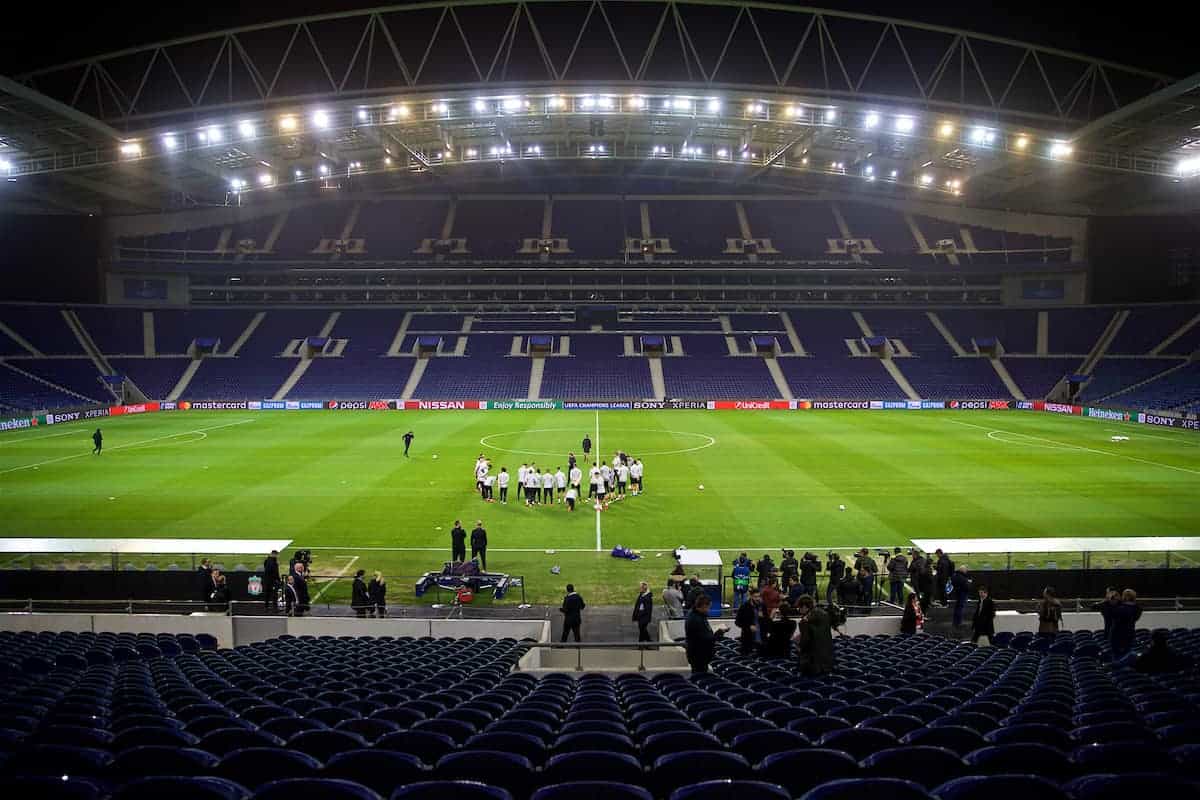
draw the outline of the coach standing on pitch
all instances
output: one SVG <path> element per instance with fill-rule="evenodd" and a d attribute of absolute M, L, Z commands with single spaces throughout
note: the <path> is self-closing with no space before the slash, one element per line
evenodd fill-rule
<path fill-rule="evenodd" d="M 404 457 L 408 457 L 411 444 L 414 438 L 414 433 L 410 430 L 403 435 L 404 447 Z"/>
<path fill-rule="evenodd" d="M 102 450 L 103 438 L 100 428 L 97 428 L 93 435 L 94 448 L 92 453 L 96 455 L 100 454 Z"/>
<path fill-rule="evenodd" d="M 452 562 L 466 562 L 466 533 L 461 524 L 461 520 L 456 519 L 451 532 L 452 548 Z"/>
<path fill-rule="evenodd" d="M 480 564 L 483 570 L 487 569 L 486 559 L 487 541 L 487 533 L 482 524 L 482 520 L 477 520 L 476 526 L 471 533 L 471 559 L 478 557 L 480 560 Z"/>

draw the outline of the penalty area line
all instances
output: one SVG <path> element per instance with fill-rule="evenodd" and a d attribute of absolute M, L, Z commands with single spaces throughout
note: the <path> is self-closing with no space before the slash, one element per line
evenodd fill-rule
<path fill-rule="evenodd" d="M 1194 475 L 1200 475 L 1199 471 L 1133 456 L 1101 450 L 1071 443 L 1065 443 L 1028 434 L 983 426 L 955 420 L 947 420 L 951 423 L 983 430 L 989 433 L 1002 433 L 1052 445 L 1068 450 L 1073 449 L 1087 453 L 1098 454 L 1163 468 Z"/>

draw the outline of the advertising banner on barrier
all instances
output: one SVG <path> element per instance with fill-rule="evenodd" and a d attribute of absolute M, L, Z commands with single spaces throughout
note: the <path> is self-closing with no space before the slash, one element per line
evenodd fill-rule
<path fill-rule="evenodd" d="M 1082 415 L 1083 410 L 1081 406 L 1068 404 L 1054 403 L 1049 402 L 1041 403 L 1042 408 L 1038 409 L 1038 402 L 1035 401 L 1035 410 L 1041 410 L 1046 412 L 1070 415 Z"/>
<path fill-rule="evenodd" d="M 939 409 L 945 409 L 948 404 L 944 401 L 936 401 L 924 400 L 920 402 L 920 409 L 924 410 Z"/>
<path fill-rule="evenodd" d="M 634 407 L 632 401 L 563 401 L 560 407 L 566 410 L 630 410 Z"/>
<path fill-rule="evenodd" d="M 1200 420 L 1183 418 L 1173 416 L 1143 412 L 1139 412 L 1136 418 L 1138 423 L 1155 426 L 1191 430 L 1200 430 Z"/>
<path fill-rule="evenodd" d="M 399 403 L 397 407 L 403 410 L 477 410 L 490 408 L 489 401 L 469 400 L 406 400 Z"/>
<path fill-rule="evenodd" d="M 185 401 L 178 404 L 179 410 L 250 410 L 250 405 L 248 401 L 244 400 L 209 400 L 205 401 Z"/>
<path fill-rule="evenodd" d="M 1033 401 L 1029 401 L 1016 401 L 1016 408 L 1019 410 L 1035 410 L 1035 404 Z"/>
<path fill-rule="evenodd" d="M 707 406 L 710 410 L 788 410 L 793 408 L 795 401 L 777 400 L 738 400 L 734 401 L 708 401 Z"/>
<path fill-rule="evenodd" d="M 32 418 L 9 418 L 7 419 L 0 419 L 0 431 L 4 431 L 17 430 L 31 428 L 37 425 L 36 419 Z"/>
<path fill-rule="evenodd" d="M 872 407 L 871 401 L 865 400 L 798 400 L 795 407 L 800 410 L 866 410 Z"/>
<path fill-rule="evenodd" d="M 1116 410 L 1091 407 L 1085 407 L 1083 416 L 1088 417 L 1112 421 L 1129 422 L 1132 416 L 1130 412 Z"/>
<path fill-rule="evenodd" d="M 1003 400 L 986 400 L 972 399 L 970 400 L 956 400 L 948 401 L 945 405 L 946 408 L 954 410 L 1005 410 L 1013 408 L 1013 401 Z"/>
<path fill-rule="evenodd" d="M 83 419 L 83 411 L 72 411 L 70 412 L 52 412 L 38 416 L 38 424 L 53 425 L 76 421 Z"/>
<path fill-rule="evenodd" d="M 109 416 L 131 415 L 136 414 L 151 413 L 159 411 L 159 402 L 150 402 L 150 403 L 127 405 L 113 406 L 109 408 Z"/>
<path fill-rule="evenodd" d="M 561 400 L 546 399 L 548 400 L 500 400 L 478 401 L 477 408 L 492 410 L 548 410 L 561 409 L 565 406 Z"/>

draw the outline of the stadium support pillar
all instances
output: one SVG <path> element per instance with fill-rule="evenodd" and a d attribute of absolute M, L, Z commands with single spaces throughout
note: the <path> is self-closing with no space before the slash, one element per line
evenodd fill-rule
<path fill-rule="evenodd" d="M 910 400 L 917 400 L 921 399 L 919 395 L 913 388 L 901 371 L 899 367 L 894 360 L 888 358 L 886 359 L 879 359 L 879 363 L 883 365 L 883 367 L 891 376 L 898 386 Z"/>
<path fill-rule="evenodd" d="M 1026 400 L 1027 398 L 999 358 L 991 358 L 989 360 L 994 370 L 1013 398 L 1017 400 Z"/>
<path fill-rule="evenodd" d="M 154 358 L 156 355 L 156 344 L 155 335 L 154 316 L 152 311 L 146 311 L 142 313 L 144 358 Z"/>
<path fill-rule="evenodd" d="M 736 338 L 733 336 L 725 336 L 724 338 L 729 354 L 733 356 L 739 355 L 739 347 Z"/>
<path fill-rule="evenodd" d="M 1078 370 L 1078 374 L 1085 375 L 1090 375 L 1100 360 L 1107 352 L 1111 344 L 1123 326 L 1130 313 L 1128 310 L 1122 310 L 1115 313 Z"/>
<path fill-rule="evenodd" d="M 403 390 L 401 399 L 406 400 L 412 399 L 420 382 L 429 360 L 424 358 L 417 359 Z"/>
<path fill-rule="evenodd" d="M 648 358 L 644 360 L 648 363 L 652 385 L 656 400 L 664 400 L 666 397 L 665 381 L 661 358 Z"/>
<path fill-rule="evenodd" d="M 932 325 L 942 336 L 946 343 L 950 346 L 957 356 L 964 357 L 968 355 L 964 349 L 954 336 L 942 322 L 935 312 L 929 311 L 926 315 Z"/>
<path fill-rule="evenodd" d="M 1047 311 L 1039 311 L 1037 318 L 1036 349 L 1037 356 L 1046 356 L 1049 352 L 1048 340 L 1049 320 Z"/>
<path fill-rule="evenodd" d="M 1158 356 L 1167 348 L 1180 338 L 1185 335 L 1194 327 L 1200 324 L 1200 313 L 1198 313 L 1150 351 L 1149 355 L 1154 356 Z"/>
<path fill-rule="evenodd" d="M 801 341 L 787 312 L 780 312 L 781 320 L 787 334 L 787 337 L 792 347 L 793 351 L 797 356 L 804 357 L 808 355 Z"/>
<path fill-rule="evenodd" d="M 857 311 L 852 312 L 852 316 L 864 337 L 869 338 L 876 336 L 863 315 Z"/>
<path fill-rule="evenodd" d="M 390 348 L 387 353 L 387 357 L 395 357 L 401 355 L 401 347 L 412 319 L 413 315 L 411 312 L 406 312 L 403 317 L 399 328 L 394 337 Z"/>
<path fill-rule="evenodd" d="M 168 402 L 176 402 L 183 394 L 203 362 L 203 359 L 196 358 L 186 368 L 175 386 L 166 398 Z"/>
<path fill-rule="evenodd" d="M 265 318 L 266 312 L 258 312 L 243 331 L 224 354 L 229 357 L 233 357 L 237 355 L 241 348 L 250 337 Z"/>
<path fill-rule="evenodd" d="M 545 358 L 539 357 L 534 357 L 530 359 L 531 367 L 527 395 L 527 399 L 535 400 L 539 399 L 544 370 Z"/>
<path fill-rule="evenodd" d="M 763 360 L 774 381 L 780 397 L 786 400 L 793 400 L 795 398 L 776 358 L 773 357 L 763 358 Z"/>

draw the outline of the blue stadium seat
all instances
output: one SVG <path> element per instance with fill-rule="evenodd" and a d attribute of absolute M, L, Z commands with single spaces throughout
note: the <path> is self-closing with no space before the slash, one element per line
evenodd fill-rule
<path fill-rule="evenodd" d="M 127 779 L 139 776 L 198 776 L 211 774 L 219 762 L 218 758 L 209 752 L 192 748 L 180 748 L 169 745 L 151 745 L 135 747 L 118 753 L 111 768 L 111 774 Z"/>
<path fill-rule="evenodd" d="M 943 747 L 964 756 L 968 753 L 980 748 L 986 744 L 983 738 L 978 732 L 968 728 L 950 726 L 939 728 L 925 728 L 914 731 L 901 738 L 901 743 L 907 745 L 926 745 Z"/>
<path fill-rule="evenodd" d="M 774 729 L 764 729 L 736 736 L 731 743 L 731 750 L 741 755 L 753 764 L 757 764 L 771 754 L 799 749 L 810 746 L 811 742 L 804 736 L 790 731 Z"/>
<path fill-rule="evenodd" d="M 300 718 L 281 717 L 261 724 L 259 730 L 286 740 L 299 733 L 311 730 L 323 730 L 329 728 L 325 724 L 315 720 Z"/>
<path fill-rule="evenodd" d="M 740 781 L 724 780 L 708 781 L 679 788 L 671 794 L 669 800 L 745 800 L 750 797 L 759 800 L 791 800 L 787 790 L 779 785 L 749 780 Z"/>
<path fill-rule="evenodd" d="M 542 767 L 547 757 L 547 748 L 541 739 L 526 734 L 485 731 L 472 737 L 463 746 L 463 750 L 491 750 L 515 753 L 525 757 L 536 767 Z"/>
<path fill-rule="evenodd" d="M 411 755 L 390 751 L 369 749 L 344 752 L 332 757 L 325 765 L 323 777 L 339 778 L 355 782 L 372 789 L 387 798 L 398 786 L 420 781 L 428 776 L 419 758 Z"/>
<path fill-rule="evenodd" d="M 651 794 L 640 786 L 625 784 L 614 781 L 576 781 L 546 785 L 535 792 L 529 800 L 652 800 Z"/>
<path fill-rule="evenodd" d="M 1067 754 L 1050 746 L 1038 744 L 1005 744 L 983 747 L 966 755 L 964 760 L 972 773 L 984 775 L 1015 774 L 1029 773 L 1046 776 L 1059 781 L 1074 777 L 1075 770 Z"/>
<path fill-rule="evenodd" d="M 142 778 L 120 785 L 112 795 L 112 800 L 161 800 L 166 797 L 175 800 L 242 800 L 250 795 L 245 787 L 223 778 L 199 776 L 193 777 L 167 777 L 159 776 Z"/>
<path fill-rule="evenodd" d="M 820 783 L 830 780 L 856 778 L 861 774 L 859 765 L 853 757 L 841 751 L 818 748 L 810 748 L 775 754 L 763 759 L 756 769 L 756 779 L 783 786 L 796 799 Z"/>
<path fill-rule="evenodd" d="M 322 762 L 304 753 L 281 748 L 249 748 L 231 752 L 222 758 L 214 773 L 253 790 L 261 784 L 298 775 L 317 774 L 322 768 Z"/>
<path fill-rule="evenodd" d="M 652 764 L 650 780 L 657 796 L 665 796 L 676 788 L 692 783 L 726 779 L 737 780 L 749 780 L 753 774 L 750 765 L 745 758 L 735 753 L 710 750 L 689 750 L 660 756 Z"/>
<path fill-rule="evenodd" d="M 831 780 L 821 784 L 810 790 L 802 796 L 802 800 L 859 800 L 863 797 L 885 797 L 889 800 L 930 800 L 930 796 L 919 784 L 909 781 L 893 778 L 880 777 Z"/>
<path fill-rule="evenodd" d="M 591 750 L 597 750 L 618 753 L 636 754 L 637 750 L 632 741 L 627 737 L 609 733 L 601 733 L 581 733 L 569 734 L 559 737 L 552 748 L 553 754 Z"/>
<path fill-rule="evenodd" d="M 378 793 L 362 785 L 349 781 L 333 778 L 301 777 L 273 781 L 260 786 L 253 795 L 253 800 L 383 800 Z"/>
<path fill-rule="evenodd" d="M 179 747 L 187 747 L 196 746 L 202 740 L 194 735 L 179 729 L 164 727 L 139 726 L 123 729 L 114 736 L 111 746 L 112 750 L 119 751 L 143 745 L 173 745 Z"/>
<path fill-rule="evenodd" d="M 579 751 L 552 756 L 546 763 L 543 769 L 542 777 L 545 784 L 581 781 L 610 781 L 641 786 L 645 784 L 645 777 L 641 764 L 635 756 L 628 754 L 603 751 Z"/>
<path fill-rule="evenodd" d="M 328 730 L 304 731 L 288 739 L 287 747 L 312 756 L 323 762 L 327 761 L 338 753 L 367 748 L 370 744 L 360 736 L 342 731 Z"/>
<path fill-rule="evenodd" d="M 1023 800 L 1068 800 L 1068 795 L 1053 782 L 1043 777 L 1024 774 L 1010 774 L 1006 775 L 975 775 L 955 779 L 941 785 L 931 793 L 941 800 L 1012 800 L 1016 798 Z"/>
<path fill-rule="evenodd" d="M 823 735 L 817 743 L 820 747 L 844 751 L 860 761 L 877 752 L 896 746 L 899 742 L 895 736 L 885 731 L 864 728 L 833 731 Z"/>
<path fill-rule="evenodd" d="M 950 779 L 961 776 L 966 770 L 961 756 L 943 747 L 919 746 L 901 746 L 879 751 L 862 760 L 861 766 L 864 773 L 876 777 L 900 778 L 915 781 L 928 789 L 932 789 Z"/>
<path fill-rule="evenodd" d="M 6 778 L 4 783 L 5 791 L 15 798 L 44 798 L 48 800 L 102 800 L 108 793 L 101 783 L 83 778 L 71 778 L 65 781 L 59 776 L 42 776 L 40 777 L 26 777 Z"/>
<path fill-rule="evenodd" d="M 920 719 L 916 717 L 899 713 L 893 714 L 877 715 L 868 718 L 859 723 L 859 727 L 870 728 L 887 731 L 897 737 L 902 737 L 915 730 L 924 727 L 925 723 Z"/>
<path fill-rule="evenodd" d="M 22 749 L 19 763 L 6 765 L 6 769 L 20 776 L 36 776 L 41 775 L 79 777 L 106 777 L 114 758 L 106 751 L 93 748 L 81 748 L 59 745 L 34 745 Z"/>
<path fill-rule="evenodd" d="M 1125 773 L 1172 772 L 1176 766 L 1176 761 L 1162 747 L 1134 742 L 1117 742 L 1117 743 L 1085 745 L 1074 750 L 1072 759 L 1078 767 L 1079 774 L 1100 773 L 1121 774 Z"/>
<path fill-rule="evenodd" d="M 984 740 L 991 744 L 1039 744 L 1053 747 L 1066 751 L 1071 749 L 1073 744 L 1068 733 L 1060 727 L 1044 724 L 1018 724 L 1004 726 L 988 733 L 984 736 Z"/>
<path fill-rule="evenodd" d="M 468 797 L 472 800 L 513 800 L 512 794 L 501 788 L 487 785 L 477 781 L 429 781 L 411 784 L 398 788 L 392 795 L 390 800 L 443 800 L 454 797 Z"/>
<path fill-rule="evenodd" d="M 1183 798 L 1200 796 L 1200 782 L 1192 775 L 1171 775 L 1159 773 L 1130 773 L 1120 775 L 1102 774 L 1082 776 L 1065 785 L 1064 789 L 1074 800 L 1127 800 L 1131 797 Z"/>
<path fill-rule="evenodd" d="M 489 785 L 503 788 L 517 798 L 525 798 L 535 787 L 534 767 L 528 759 L 516 754 L 496 751 L 462 751 L 449 754 L 440 759 L 434 769 L 434 774 L 438 780 L 479 780 Z"/>

